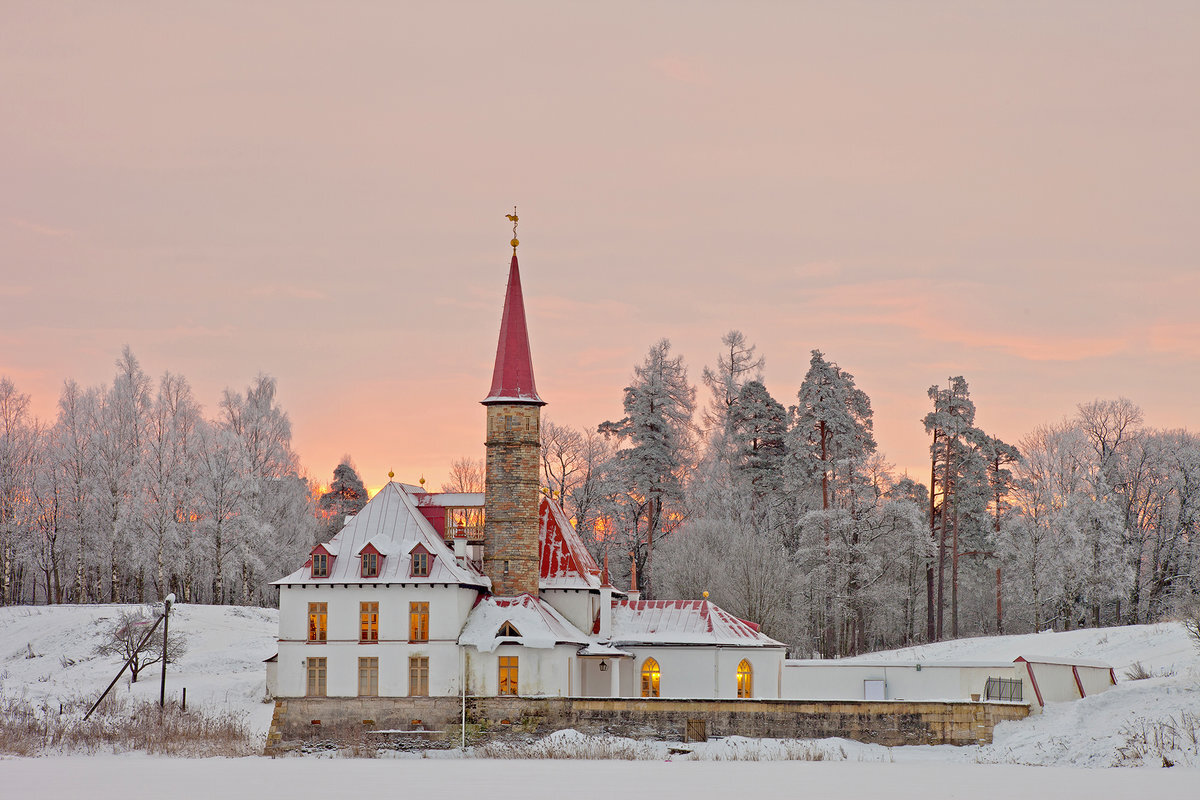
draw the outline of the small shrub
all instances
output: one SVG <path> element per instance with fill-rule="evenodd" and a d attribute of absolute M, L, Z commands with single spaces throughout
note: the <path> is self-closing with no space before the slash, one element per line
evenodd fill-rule
<path fill-rule="evenodd" d="M 1125 676 L 1126 680 L 1132 681 L 1148 679 L 1154 676 L 1151 672 L 1139 662 L 1135 662 L 1125 671 Z"/>

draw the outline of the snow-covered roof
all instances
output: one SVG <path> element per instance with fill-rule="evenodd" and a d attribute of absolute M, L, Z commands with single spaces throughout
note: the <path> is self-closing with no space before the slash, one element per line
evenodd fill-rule
<path fill-rule="evenodd" d="M 515 642 L 527 647 L 550 648 L 558 644 L 589 644 L 590 640 L 548 603 L 527 593 L 514 597 L 481 597 L 469 614 L 458 641 L 460 645 L 469 645 L 485 652 L 492 652 L 501 644 Z M 497 636 L 506 621 L 519 631 L 520 636 Z"/>
<path fill-rule="evenodd" d="M 540 505 L 540 589 L 599 589 L 601 585 L 600 571 L 595 561 L 558 504 L 543 495 Z"/>
<path fill-rule="evenodd" d="M 619 648 L 606 644 L 598 642 L 592 642 L 578 651 L 577 655 L 581 656 L 602 657 L 632 657 L 633 654 Z"/>
<path fill-rule="evenodd" d="M 325 545 L 347 555 L 332 560 L 328 577 L 312 578 L 310 568 L 304 567 L 277 581 L 275 585 L 352 583 L 357 584 L 399 583 L 446 583 L 488 588 L 491 583 L 472 565 L 460 565 L 451 550 L 419 511 L 411 495 L 394 482 L 389 482 L 360 510 L 353 520 Z M 357 556 L 369 542 L 385 555 L 377 577 L 361 577 L 361 560 Z M 428 576 L 412 576 L 410 551 L 418 544 L 423 545 L 433 557 Z"/>
<path fill-rule="evenodd" d="M 613 603 L 611 643 L 618 646 L 645 644 L 738 646 L 747 647 L 784 647 L 781 643 L 759 632 L 757 626 L 734 616 L 706 600 L 694 601 L 620 600 Z"/>
<path fill-rule="evenodd" d="M 435 493 L 425 492 L 423 489 L 413 493 L 419 506 L 427 506 L 460 507 L 484 506 L 484 492 L 441 492 Z"/>
<path fill-rule="evenodd" d="M 868 657 L 859 656 L 855 657 L 826 659 L 786 659 L 783 664 L 788 667 L 857 667 L 873 669 L 899 668 L 904 669 L 920 668 L 924 669 L 947 668 L 963 669 L 967 668 L 1012 669 L 1013 662 L 999 661 L 905 661 L 873 660 Z"/>
<path fill-rule="evenodd" d="M 1034 655 L 1023 655 L 1017 657 L 1014 662 L 1025 662 L 1037 664 L 1059 665 L 1111 669 L 1112 665 L 1102 661 L 1083 659 L 1072 657 L 1038 656 Z"/>

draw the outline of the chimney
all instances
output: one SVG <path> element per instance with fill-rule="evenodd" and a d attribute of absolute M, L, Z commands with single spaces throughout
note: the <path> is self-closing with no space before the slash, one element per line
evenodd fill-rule
<path fill-rule="evenodd" d="M 598 613 L 599 623 L 599 635 L 601 639 L 607 641 L 611 639 L 612 633 L 612 613 L 613 587 L 609 581 L 608 562 L 608 555 L 606 551 L 605 558 L 603 581 L 600 590 L 600 605 Z"/>
<path fill-rule="evenodd" d="M 640 599 L 640 592 L 637 585 L 637 576 L 636 555 L 631 552 L 631 583 L 629 592 L 627 594 L 628 600 L 635 601 Z"/>
<path fill-rule="evenodd" d="M 464 526 L 460 525 L 457 529 L 453 540 L 455 557 L 459 564 L 465 566 L 467 558 L 467 550 L 468 540 Z"/>

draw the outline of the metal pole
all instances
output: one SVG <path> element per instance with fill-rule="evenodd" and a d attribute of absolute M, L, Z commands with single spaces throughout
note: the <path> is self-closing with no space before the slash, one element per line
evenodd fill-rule
<path fill-rule="evenodd" d="M 461 701 L 461 737 L 460 746 L 465 751 L 466 733 L 465 727 L 466 723 L 466 702 L 465 659 L 465 650 L 460 644 L 460 663 Z"/>
<path fill-rule="evenodd" d="M 167 596 L 164 601 L 163 622 L 164 631 L 163 636 L 161 673 L 160 688 L 160 710 L 165 707 L 165 679 L 168 654 L 167 644 L 168 640 L 169 614 L 175 598 L 173 593 Z"/>
<path fill-rule="evenodd" d="M 163 617 L 159 617 L 151 628 L 146 634 L 109 685 L 102 694 L 85 715 L 84 720 L 85 722 L 99 705 L 115 685 L 128 667 L 137 656 L 156 630 L 158 625 L 163 619 Z"/>

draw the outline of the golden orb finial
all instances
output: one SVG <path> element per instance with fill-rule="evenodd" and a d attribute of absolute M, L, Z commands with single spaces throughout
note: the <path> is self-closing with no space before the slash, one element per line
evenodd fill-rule
<path fill-rule="evenodd" d="M 423 475 L 422 475 L 419 480 L 419 484 L 423 487 L 426 481 Z"/>
<path fill-rule="evenodd" d="M 703 593 L 703 597 L 706 601 L 707 600 L 709 596 L 709 592 L 708 591 L 704 591 Z"/>
<path fill-rule="evenodd" d="M 394 477 L 394 472 L 390 470 L 389 470 L 388 474 L 389 480 L 393 479 Z"/>
<path fill-rule="evenodd" d="M 513 223 L 513 237 L 510 244 L 513 248 L 515 256 L 516 249 L 520 243 L 516 235 L 518 222 L 517 207 L 514 205 L 513 213 L 504 215 Z"/>

